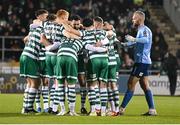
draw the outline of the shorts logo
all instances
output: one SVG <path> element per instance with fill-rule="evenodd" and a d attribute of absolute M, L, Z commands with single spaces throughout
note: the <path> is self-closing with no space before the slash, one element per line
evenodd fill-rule
<path fill-rule="evenodd" d="M 139 76 L 143 76 L 143 73 L 141 72 L 140 71 Z"/>

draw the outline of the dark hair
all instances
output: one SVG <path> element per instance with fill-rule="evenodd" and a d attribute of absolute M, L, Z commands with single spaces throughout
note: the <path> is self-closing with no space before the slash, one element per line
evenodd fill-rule
<path fill-rule="evenodd" d="M 49 15 L 48 13 L 47 20 L 50 21 L 54 21 L 56 18 L 56 14 L 50 13 Z"/>
<path fill-rule="evenodd" d="M 90 18 L 85 18 L 82 23 L 84 27 L 89 27 L 93 25 L 93 20 Z"/>
<path fill-rule="evenodd" d="M 77 21 L 81 19 L 82 18 L 78 15 L 74 15 L 70 17 L 71 22 L 73 20 Z"/>
<path fill-rule="evenodd" d="M 103 23 L 103 19 L 101 17 L 97 16 L 94 18 L 95 19 L 93 20 L 98 22 Z"/>
<path fill-rule="evenodd" d="M 37 17 L 42 14 L 47 13 L 48 13 L 48 11 L 44 9 L 40 9 L 35 12 L 35 16 Z"/>

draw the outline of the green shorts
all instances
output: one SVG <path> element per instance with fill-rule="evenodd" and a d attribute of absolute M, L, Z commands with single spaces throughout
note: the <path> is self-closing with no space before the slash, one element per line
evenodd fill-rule
<path fill-rule="evenodd" d="M 116 75 L 116 65 L 109 65 L 108 68 L 108 82 L 117 82 Z"/>
<path fill-rule="evenodd" d="M 78 55 L 78 74 L 85 74 L 85 69 L 84 56 L 82 55 Z"/>
<path fill-rule="evenodd" d="M 55 78 L 56 76 L 55 72 L 56 68 L 57 55 L 46 55 L 46 69 L 47 75 L 45 75 L 49 78 Z"/>
<path fill-rule="evenodd" d="M 69 84 L 75 84 L 77 82 L 77 78 L 78 74 L 77 64 L 76 60 L 72 57 L 68 56 L 58 56 L 57 59 L 56 73 L 58 81 L 61 85 L 62 83 L 63 85 L 65 78 Z"/>
<path fill-rule="evenodd" d="M 89 82 L 98 80 L 102 81 L 107 82 L 108 76 L 108 58 L 92 58 L 94 59 L 90 59 L 88 62 L 87 71 L 88 69 L 87 74 L 87 81 L 91 81 Z"/>
<path fill-rule="evenodd" d="M 39 60 L 39 64 L 40 76 L 42 77 L 46 77 L 47 75 L 46 61 L 44 60 Z"/>
<path fill-rule="evenodd" d="M 21 55 L 20 60 L 20 76 L 25 77 L 35 78 L 39 78 L 40 76 L 39 68 L 39 64 L 37 60 L 35 59 L 33 59 L 25 55 Z"/>

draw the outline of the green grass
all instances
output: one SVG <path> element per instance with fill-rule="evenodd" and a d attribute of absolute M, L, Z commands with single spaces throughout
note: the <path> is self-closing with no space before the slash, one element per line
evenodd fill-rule
<path fill-rule="evenodd" d="M 180 125 L 180 97 L 155 96 L 155 102 L 158 114 L 159 115 L 154 117 L 141 116 L 139 115 L 147 111 L 147 105 L 144 96 L 134 96 L 127 108 L 126 113 L 124 116 L 112 117 L 106 116 L 108 117 L 101 117 L 79 116 L 75 117 L 69 116 L 59 116 L 47 115 L 29 116 L 21 115 L 20 113 L 22 106 L 22 94 L 0 94 L 0 123 L 3 124 L 11 123 L 20 124 L 31 124 L 35 123 L 40 124 L 89 124 L 118 124 L 122 123 L 127 124 L 125 123 L 132 124 L 130 123 L 143 124 L 161 124 L 165 123 L 168 124 L 179 123 Z M 79 112 L 80 104 L 79 95 L 77 98 L 76 110 Z M 122 101 L 122 96 L 120 96 L 120 101 Z M 87 105 L 88 107 L 89 109 L 89 105 Z"/>

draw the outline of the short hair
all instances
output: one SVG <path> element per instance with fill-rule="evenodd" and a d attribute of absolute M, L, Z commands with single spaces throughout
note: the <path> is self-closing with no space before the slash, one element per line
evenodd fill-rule
<path fill-rule="evenodd" d="M 133 13 L 136 14 L 137 14 L 141 16 L 141 18 L 142 16 L 145 21 L 145 13 L 142 11 L 138 10 Z"/>
<path fill-rule="evenodd" d="M 105 20 L 104 25 L 106 24 L 110 24 L 110 23 L 106 21 Z"/>
<path fill-rule="evenodd" d="M 40 9 L 35 12 L 35 16 L 37 17 L 42 14 L 48 13 L 48 11 L 44 9 Z"/>
<path fill-rule="evenodd" d="M 61 9 L 57 11 L 56 16 L 59 17 L 67 15 L 69 15 L 69 12 L 63 9 Z"/>
<path fill-rule="evenodd" d="M 70 17 L 70 20 L 75 20 L 76 21 L 81 20 L 81 17 L 78 15 L 74 15 Z"/>
<path fill-rule="evenodd" d="M 103 23 L 103 19 L 101 17 L 97 16 L 94 18 L 94 21 L 101 23 Z"/>
<path fill-rule="evenodd" d="M 93 25 L 93 20 L 90 18 L 85 18 L 82 22 L 83 26 L 85 27 L 89 27 Z"/>
<path fill-rule="evenodd" d="M 48 13 L 47 20 L 50 21 L 54 21 L 56 19 L 56 15 L 52 13 L 50 13 L 49 15 Z"/>

